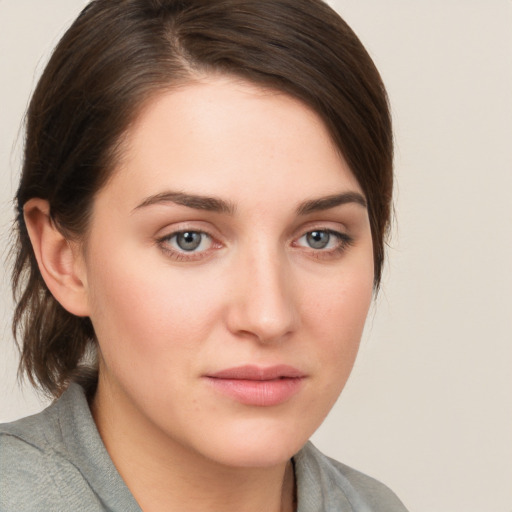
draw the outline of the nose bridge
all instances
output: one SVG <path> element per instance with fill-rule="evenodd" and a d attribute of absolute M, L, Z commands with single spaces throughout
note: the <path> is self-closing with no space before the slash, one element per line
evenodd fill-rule
<path fill-rule="evenodd" d="M 231 304 L 231 329 L 241 333 L 250 334 L 264 342 L 278 340 L 295 329 L 298 318 L 291 279 L 289 264 L 285 254 L 271 244 L 260 243 L 256 249 L 244 251 L 240 254 L 237 262 L 236 285 L 237 292 Z"/>

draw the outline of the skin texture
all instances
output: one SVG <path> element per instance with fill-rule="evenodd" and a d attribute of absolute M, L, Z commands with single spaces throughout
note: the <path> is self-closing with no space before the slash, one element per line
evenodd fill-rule
<path fill-rule="evenodd" d="M 227 77 L 210 77 L 152 98 L 126 136 L 124 155 L 109 181 L 96 197 L 85 247 L 64 245 L 47 220 L 44 202 L 29 202 L 25 212 L 40 264 L 54 296 L 72 313 L 91 316 L 100 348 L 100 381 L 92 408 L 101 436 L 118 469 L 144 510 L 293 510 L 293 474 L 289 460 L 301 448 L 332 408 L 352 369 L 372 295 L 373 275 L 372 241 L 366 207 L 356 201 L 303 213 L 297 211 L 304 202 L 345 193 L 363 193 L 318 116 L 294 98 Z M 294 395 L 275 405 L 250 405 L 218 391 L 207 376 L 226 369 L 248 364 L 262 368 L 285 364 L 298 369 L 303 377 Z M 223 208 L 204 201 L 196 208 L 161 198 L 168 192 L 221 199 Z M 205 232 L 197 249 L 188 252 L 180 249 L 175 232 Z M 330 240 L 325 248 L 311 247 L 309 233 L 317 231 Z M 45 257 L 45 239 L 50 247 Z"/>

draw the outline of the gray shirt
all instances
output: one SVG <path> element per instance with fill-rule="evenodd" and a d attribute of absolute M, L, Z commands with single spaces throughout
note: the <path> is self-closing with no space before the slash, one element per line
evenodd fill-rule
<path fill-rule="evenodd" d="M 0 512 L 58 512 L 63 511 L 98 512 L 102 511 L 123 512 L 141 512 L 140 508 L 116 469 L 103 444 L 92 417 L 83 388 L 73 383 L 59 400 L 40 413 L 9 424 L 0 425 Z M 297 488 L 298 512 L 406 512 L 405 508 L 395 495 L 381 483 L 321 454 L 312 444 L 308 443 L 294 458 L 294 463 Z"/>

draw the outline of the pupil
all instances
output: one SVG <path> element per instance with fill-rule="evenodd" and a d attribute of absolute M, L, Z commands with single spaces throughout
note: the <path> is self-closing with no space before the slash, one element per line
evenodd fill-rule
<path fill-rule="evenodd" d="M 330 237 L 329 233 L 322 231 L 313 231 L 307 235 L 307 239 L 308 245 L 313 248 L 318 249 L 322 249 L 326 247 L 329 241 Z"/>
<path fill-rule="evenodd" d="M 187 251 L 191 251 L 195 249 L 200 246 L 201 240 L 201 234 L 196 232 L 185 232 L 177 235 L 176 241 L 178 246 L 183 250 Z"/>

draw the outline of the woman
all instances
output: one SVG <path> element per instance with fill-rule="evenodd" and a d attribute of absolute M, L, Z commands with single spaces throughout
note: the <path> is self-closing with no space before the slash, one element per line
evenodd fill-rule
<path fill-rule="evenodd" d="M 209 510 L 236 511 L 405 510 L 394 494 L 378 482 L 320 454 L 308 441 L 337 399 L 352 368 L 372 295 L 379 285 L 392 190 L 392 133 L 385 91 L 376 68 L 355 35 L 331 9 L 318 0 L 98 0 L 88 5 L 59 43 L 39 83 L 29 106 L 24 166 L 18 193 L 18 244 L 13 286 L 19 298 L 13 327 L 22 347 L 22 367 L 31 380 L 58 399 L 44 413 L 1 427 L 0 510 Z"/>

